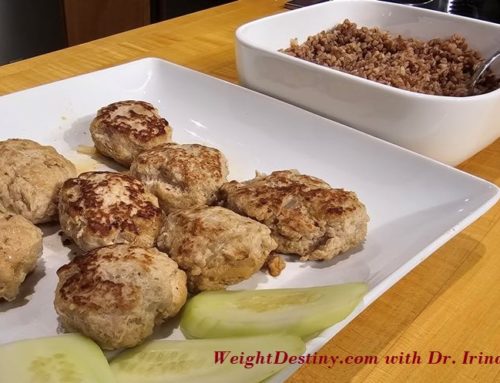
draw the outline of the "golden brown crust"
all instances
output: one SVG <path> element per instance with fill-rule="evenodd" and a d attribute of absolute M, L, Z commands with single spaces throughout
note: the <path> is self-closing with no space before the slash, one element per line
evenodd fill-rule
<path fill-rule="evenodd" d="M 106 172 L 87 172 L 65 182 L 61 190 L 59 206 L 61 227 L 66 234 L 83 250 L 90 250 L 97 247 L 120 243 L 129 243 L 146 247 L 153 246 L 161 224 L 162 216 L 156 197 L 146 191 L 143 184 L 138 180 L 125 174 Z"/>
<path fill-rule="evenodd" d="M 154 325 L 177 314 L 187 299 L 186 276 L 168 256 L 155 249 L 147 249 L 125 245 L 115 245 L 96 249 L 76 258 L 68 264 L 63 266 L 57 271 L 59 282 L 56 290 L 55 307 L 65 328 L 71 330 L 77 330 L 92 338 L 105 349 L 113 349 L 121 347 L 131 347 L 141 342 L 152 333 Z"/>
<path fill-rule="evenodd" d="M 168 253 L 188 275 L 188 287 L 191 292 L 222 289 L 229 285 L 237 283 L 248 278 L 260 269 L 271 251 L 276 248 L 276 244 L 270 235 L 270 231 L 266 226 L 221 207 L 205 207 L 200 208 L 176 211 L 168 216 L 158 240 L 158 247 Z"/>
<path fill-rule="evenodd" d="M 172 132 L 167 120 L 161 117 L 155 107 L 149 103 L 142 101 L 127 100 L 113 103 L 100 109 L 91 124 L 90 131 L 95 144 L 98 151 L 104 155 L 112 158 L 123 165 L 128 166 L 132 161 L 141 151 L 170 141 Z"/>
<path fill-rule="evenodd" d="M 319 260 L 328 259 L 358 244 L 365 238 L 368 219 L 364 205 L 359 201 L 355 193 L 341 189 L 333 189 L 325 182 L 315 177 L 307 176 L 291 170 L 276 171 L 267 176 L 259 176 L 252 180 L 240 183 L 235 181 L 224 184 L 219 191 L 225 206 L 238 213 L 252 218 L 266 225 L 271 229 L 273 237 L 278 243 L 278 252 L 300 255 L 302 260 L 312 259 Z"/>
<path fill-rule="evenodd" d="M 169 211 L 177 209 L 192 208 L 211 204 L 215 202 L 218 189 L 226 180 L 228 172 L 226 160 L 223 154 L 217 149 L 197 144 L 183 144 L 167 143 L 143 152 L 135 159 L 130 168 L 130 174 L 144 182 L 147 188 L 158 197 L 162 209 Z"/>
<path fill-rule="evenodd" d="M 160 117 L 156 108 L 148 102 L 128 100 L 114 103 L 102 108 L 97 112 L 96 123 L 103 123 L 103 129 L 111 134 L 118 133 L 129 135 L 139 142 L 147 142 L 157 137 L 165 136 L 169 129 L 168 121 Z"/>
<path fill-rule="evenodd" d="M 51 146 L 43 146 L 33 141 L 24 139 L 12 139 L 0 142 L 0 211 L 10 212 L 15 214 L 19 214 L 34 223 L 43 223 L 57 220 L 57 203 L 59 190 L 64 181 L 76 175 L 76 170 L 73 164 L 61 155 Z"/>

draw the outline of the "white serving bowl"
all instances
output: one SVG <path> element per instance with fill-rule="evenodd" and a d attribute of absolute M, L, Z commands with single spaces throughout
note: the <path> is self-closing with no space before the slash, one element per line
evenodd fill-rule
<path fill-rule="evenodd" d="M 309 36 L 330 28 L 348 18 L 360 26 L 377 27 L 395 34 L 422 39 L 442 38 L 457 33 L 465 37 L 470 47 L 477 50 L 485 57 L 491 54 L 500 47 L 500 25 L 418 8 L 370 0 L 336 0 L 264 18 L 244 25 L 237 30 L 237 64 L 241 83 L 248 87 L 281 99 L 357 129 L 451 165 L 456 165 L 488 145 L 500 136 L 500 90 L 472 97 L 447 97 L 421 94 L 399 89 L 305 61 L 282 53 L 277 50 L 288 47 L 292 38 L 297 38 L 300 44 Z M 500 65 L 495 65 L 494 72 L 500 76 Z"/>

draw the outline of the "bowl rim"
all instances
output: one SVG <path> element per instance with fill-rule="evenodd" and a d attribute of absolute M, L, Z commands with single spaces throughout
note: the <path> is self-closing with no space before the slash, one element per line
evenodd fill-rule
<path fill-rule="evenodd" d="M 404 97 L 412 97 L 447 102 L 453 102 L 458 103 L 463 102 L 478 101 L 490 98 L 495 98 L 500 95 L 500 87 L 492 91 L 478 95 L 464 96 L 447 96 L 426 94 L 399 88 L 372 80 L 366 79 L 338 69 L 321 65 L 302 59 L 291 56 L 281 51 L 264 48 L 253 41 L 249 40 L 246 36 L 248 29 L 253 28 L 264 20 L 268 20 L 282 18 L 287 18 L 293 12 L 297 13 L 310 11 L 311 8 L 323 8 L 334 7 L 336 3 L 377 3 L 379 7 L 396 8 L 405 9 L 405 11 L 453 19 L 472 24 L 479 24 L 497 28 L 500 33 L 500 25 L 485 21 L 428 9 L 414 7 L 402 4 L 393 3 L 376 0 L 335 0 L 316 4 L 298 9 L 284 12 L 261 18 L 244 24 L 237 28 L 235 32 L 237 43 L 274 56 L 281 61 L 294 63 L 308 70 L 320 70 L 328 76 L 338 76 L 347 80 L 356 81 L 369 87 L 383 91 L 392 92 L 396 95 Z"/>

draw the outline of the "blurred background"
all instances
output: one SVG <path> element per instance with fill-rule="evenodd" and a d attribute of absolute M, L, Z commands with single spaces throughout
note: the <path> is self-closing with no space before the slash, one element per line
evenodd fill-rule
<path fill-rule="evenodd" d="M 230 2 L 233 0 L 200 0 L 196 1 L 176 0 L 0 0 L 0 65 L 20 60 L 69 46 L 78 44 L 171 18 Z"/>
<path fill-rule="evenodd" d="M 78 44 L 146 25 L 230 2 L 235 0 L 200 0 L 196 1 L 182 0 L 0 0 L 0 65 L 20 60 L 69 46 Z M 393 2 L 433 9 L 500 23 L 500 0 L 385 0 Z M 291 9 L 327 0 L 291 0 L 288 5 Z"/>

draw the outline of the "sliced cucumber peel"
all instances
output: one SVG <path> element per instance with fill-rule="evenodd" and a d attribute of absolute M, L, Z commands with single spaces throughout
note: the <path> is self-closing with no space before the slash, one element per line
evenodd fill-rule
<path fill-rule="evenodd" d="M 267 378 L 288 365 L 286 356 L 300 356 L 305 350 L 305 346 L 302 340 L 296 336 L 270 335 L 253 337 L 175 341 L 161 340 L 153 341 L 122 353 L 112 360 L 111 368 L 118 383 L 219 383 L 224 382 L 255 383 Z"/>
<path fill-rule="evenodd" d="M 217 338 L 245 336 L 267 334 L 286 334 L 304 337 L 325 329 L 346 318 L 359 303 L 367 291 L 367 285 L 363 283 L 348 283 L 337 285 L 307 288 L 298 288 L 248 291 L 214 291 L 201 293 L 190 299 L 184 309 L 181 321 L 181 329 L 187 338 Z"/>
<path fill-rule="evenodd" d="M 78 334 L 67 334 L 59 336 L 20 341 L 0 346 L 0 381 L 7 383 L 114 383 L 115 381 L 107 361 L 101 349 L 91 340 Z"/>

